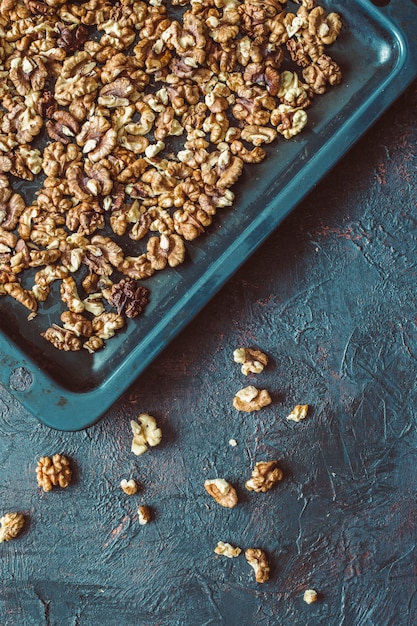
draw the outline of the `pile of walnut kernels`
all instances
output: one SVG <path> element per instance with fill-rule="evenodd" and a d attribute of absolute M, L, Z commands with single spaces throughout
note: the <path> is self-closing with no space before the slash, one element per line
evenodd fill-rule
<path fill-rule="evenodd" d="M 29 319 L 35 316 L 50 295 L 52 283 L 58 281 L 64 312 L 42 335 L 58 349 L 97 351 L 129 319 L 141 314 L 148 301 L 148 290 L 138 283 L 168 266 L 174 267 L 185 261 L 185 242 L 195 239 L 211 224 L 217 209 L 232 205 L 235 196 L 231 189 L 247 163 L 259 163 L 267 155 L 262 145 L 271 143 L 280 135 L 288 140 L 304 128 L 312 98 L 341 80 L 341 70 L 325 50 L 341 32 L 341 16 L 317 6 L 315 0 L 296 0 L 292 13 L 284 0 L 178 0 L 66 2 L 62 0 L 0 0 L 0 295 L 13 298 L 29 309 Z M 29 206 L 17 189 L 22 180 L 39 183 L 35 198 Z M 284 57 L 292 64 L 296 71 L 282 68 Z M 174 141 L 181 147 L 172 152 Z"/>

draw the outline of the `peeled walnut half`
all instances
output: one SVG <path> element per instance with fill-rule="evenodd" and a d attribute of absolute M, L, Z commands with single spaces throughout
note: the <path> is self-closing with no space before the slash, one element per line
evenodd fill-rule
<path fill-rule="evenodd" d="M 234 487 L 224 479 L 218 478 L 204 481 L 204 486 L 206 490 L 216 501 L 220 505 L 227 508 L 233 508 L 238 502 L 238 498 L 237 493 Z"/>
<path fill-rule="evenodd" d="M 237 392 L 233 400 L 233 405 L 238 411 L 249 412 L 257 411 L 270 404 L 272 400 L 267 390 L 260 390 L 253 386 L 249 386 L 242 389 Z"/>

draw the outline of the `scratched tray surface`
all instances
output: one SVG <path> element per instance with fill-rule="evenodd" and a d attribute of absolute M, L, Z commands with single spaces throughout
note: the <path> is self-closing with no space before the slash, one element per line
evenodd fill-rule
<path fill-rule="evenodd" d="M 401 3 L 393 0 L 387 12 L 379 9 L 369 2 L 351 0 L 348 5 L 344 2 L 320 2 L 327 10 L 341 13 L 344 26 L 341 35 L 328 51 L 342 68 L 343 82 L 315 100 L 308 111 L 309 123 L 302 133 L 290 141 L 280 139 L 267 148 L 268 157 L 261 164 L 246 166 L 237 186 L 234 206 L 219 210 L 212 225 L 205 234 L 187 245 L 187 260 L 176 269 L 165 270 L 142 282 L 150 289 L 150 302 L 143 316 L 131 321 L 108 342 L 105 349 L 92 355 L 83 350 L 72 354 L 58 351 L 39 335 L 52 323 L 58 323 L 62 307 L 57 284 L 53 285 L 53 293 L 34 320 L 27 322 L 27 310 L 7 296 L 0 299 L 0 319 L 1 381 L 8 386 L 11 375 L 20 365 L 30 371 L 31 384 L 11 390 L 41 421 L 56 428 L 71 430 L 85 427 L 97 420 L 151 361 L 200 309 L 284 218 L 417 74 L 415 52 L 410 46 L 410 35 L 417 24 L 416 7 L 405 0 Z M 23 195 L 30 196 L 31 186 L 21 182 L 15 188 Z"/>

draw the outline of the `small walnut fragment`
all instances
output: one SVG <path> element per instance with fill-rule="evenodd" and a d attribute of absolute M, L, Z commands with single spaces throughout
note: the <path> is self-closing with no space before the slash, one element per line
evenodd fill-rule
<path fill-rule="evenodd" d="M 241 548 L 237 547 L 234 547 L 230 544 L 219 541 L 214 551 L 216 554 L 224 556 L 228 558 L 233 558 L 239 556 L 241 552 Z"/>
<path fill-rule="evenodd" d="M 151 512 L 149 507 L 145 505 L 141 505 L 138 509 L 138 517 L 139 523 L 140 525 L 144 525 L 148 524 L 151 520 Z"/>
<path fill-rule="evenodd" d="M 128 495 L 132 495 L 136 494 L 138 490 L 138 486 L 135 480 L 133 479 L 123 479 L 120 483 L 120 488 Z"/>
<path fill-rule="evenodd" d="M 291 421 L 298 422 L 299 422 L 307 417 L 309 407 L 308 403 L 303 405 L 296 405 L 292 411 L 287 417 L 286 419 Z"/>
<path fill-rule="evenodd" d="M 255 578 L 258 583 L 263 583 L 269 580 L 270 569 L 265 552 L 260 549 L 250 548 L 245 551 L 245 556 L 248 562 L 254 570 L 255 574 Z"/>
<path fill-rule="evenodd" d="M 155 418 L 147 414 L 140 414 L 138 417 L 138 422 L 131 420 L 131 427 L 133 435 L 131 450 L 136 456 L 143 454 L 151 447 L 157 446 L 160 442 L 162 438 L 162 432 L 160 428 L 158 428 Z"/>
<path fill-rule="evenodd" d="M 268 391 L 264 389 L 260 390 L 253 386 L 249 386 L 242 389 L 237 392 L 233 400 L 233 405 L 238 411 L 249 412 L 257 411 L 270 404 L 272 400 Z"/>
<path fill-rule="evenodd" d="M 40 458 L 36 470 L 37 480 L 38 484 L 45 492 L 49 492 L 55 485 L 65 489 L 71 482 L 72 476 L 72 472 L 69 459 L 67 457 L 60 454 L 56 454 L 51 457 L 44 456 Z"/>
<path fill-rule="evenodd" d="M 306 589 L 303 595 L 303 599 L 307 604 L 311 604 L 316 602 L 318 599 L 318 594 L 316 590 L 312 589 Z"/>
<path fill-rule="evenodd" d="M 269 490 L 278 482 L 283 479 L 283 472 L 277 465 L 277 461 L 263 461 L 256 463 L 255 467 L 252 472 L 252 476 L 245 484 L 247 490 L 258 492 L 265 492 Z"/>
<path fill-rule="evenodd" d="M 234 487 L 224 479 L 218 478 L 214 479 L 209 479 L 204 482 L 204 486 L 206 490 L 216 501 L 220 505 L 227 508 L 233 508 L 238 502 L 238 498 L 237 493 Z"/>
<path fill-rule="evenodd" d="M 244 375 L 247 375 L 251 373 L 257 374 L 262 372 L 268 363 L 268 358 L 262 351 L 249 348 L 238 348 L 233 353 L 234 361 L 242 365 L 241 370 Z"/>
<path fill-rule="evenodd" d="M 24 526 L 25 520 L 23 515 L 14 511 L 13 513 L 8 513 L 1 517 L 0 520 L 1 527 L 0 530 L 0 543 L 16 538 Z"/>

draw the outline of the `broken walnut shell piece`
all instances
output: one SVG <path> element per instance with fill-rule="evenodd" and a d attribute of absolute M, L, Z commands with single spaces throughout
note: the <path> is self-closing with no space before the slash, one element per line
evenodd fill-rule
<path fill-rule="evenodd" d="M 266 555 L 261 549 L 250 548 L 245 551 L 245 555 L 246 559 L 251 566 L 254 570 L 255 574 L 255 578 L 258 583 L 263 583 L 269 580 L 270 568 L 269 564 L 267 560 Z"/>
<path fill-rule="evenodd" d="M 13 513 L 8 513 L 1 517 L 0 520 L 1 527 L 0 530 L 0 543 L 9 541 L 17 536 L 23 528 L 25 520 L 23 515 L 14 511 Z"/>
<path fill-rule="evenodd" d="M 291 421 L 298 422 L 306 418 L 308 411 L 309 407 L 308 403 L 303 405 L 296 405 L 292 411 L 287 417 L 286 419 Z"/>
<path fill-rule="evenodd" d="M 255 467 L 252 472 L 252 476 L 245 484 L 247 490 L 264 493 L 269 490 L 278 482 L 282 480 L 283 476 L 283 472 L 277 465 L 277 461 L 273 460 L 274 461 L 263 461 L 256 463 Z"/>
<path fill-rule="evenodd" d="M 244 375 L 247 375 L 251 373 L 255 373 L 257 374 L 262 372 L 268 363 L 268 358 L 262 351 L 249 348 L 238 348 L 233 353 L 234 361 L 242 365 L 241 370 Z"/>
<path fill-rule="evenodd" d="M 272 400 L 269 393 L 266 389 L 260 390 L 253 386 L 249 386 L 242 389 L 237 392 L 233 400 L 233 406 L 239 411 L 250 412 L 257 411 L 270 404 Z"/>
<path fill-rule="evenodd" d="M 215 499 L 217 503 L 226 508 L 233 508 L 238 502 L 237 492 L 233 486 L 225 480 L 220 478 L 209 479 L 204 482 L 204 486 L 207 492 Z"/>

